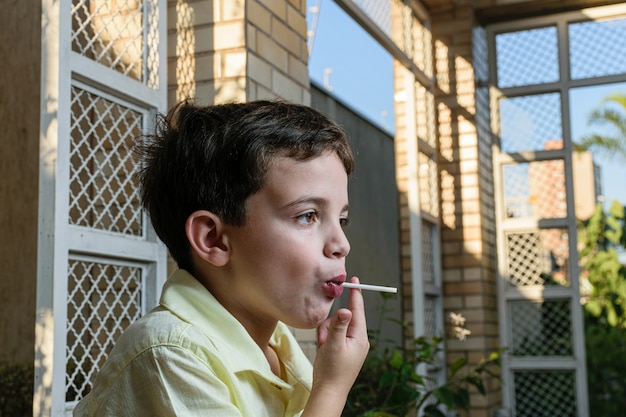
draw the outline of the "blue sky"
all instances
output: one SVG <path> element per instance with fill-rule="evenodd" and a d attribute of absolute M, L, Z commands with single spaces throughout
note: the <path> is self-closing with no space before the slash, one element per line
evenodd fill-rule
<path fill-rule="evenodd" d="M 331 69 L 326 81 L 332 90 L 332 94 L 377 125 L 393 133 L 394 129 L 393 116 L 393 86 L 392 57 L 338 6 L 332 0 L 307 0 L 309 9 L 320 4 L 318 19 L 309 64 L 310 78 L 322 87 L 325 83 L 325 70 Z M 618 92 L 626 94 L 626 84 L 611 85 L 574 90 L 570 95 L 573 106 L 571 117 L 574 140 L 587 133 L 593 129 L 587 125 L 588 115 L 607 94 Z M 597 155 L 593 158 L 602 168 L 602 186 L 606 201 L 618 200 L 626 205 L 626 163 L 616 160 L 611 160 L 601 155 Z M 311 16 L 309 11 L 309 24 L 311 28 Z"/>
<path fill-rule="evenodd" d="M 355 22 L 331 0 L 322 0 L 312 49 L 309 64 L 310 77 L 320 86 L 324 86 L 324 71 L 328 68 L 333 69 L 328 78 L 333 94 L 349 106 L 385 130 L 393 131 L 393 71 L 391 55 L 375 41 Z M 309 8 L 317 5 L 318 0 L 307 0 Z M 309 29 L 311 26 L 311 20 L 309 15 Z"/>
<path fill-rule="evenodd" d="M 572 106 L 571 122 L 572 126 L 572 135 L 575 141 L 582 136 L 594 132 L 598 133 L 598 127 L 588 125 L 588 116 L 607 95 L 617 93 L 626 94 L 626 83 L 624 83 L 574 89 L 576 90 L 571 90 L 570 99 Z M 603 155 L 596 154 L 593 159 L 601 168 L 601 178 L 604 196 L 607 203 L 616 200 L 626 205 L 626 161 L 621 161 L 617 159 L 610 159 Z"/>

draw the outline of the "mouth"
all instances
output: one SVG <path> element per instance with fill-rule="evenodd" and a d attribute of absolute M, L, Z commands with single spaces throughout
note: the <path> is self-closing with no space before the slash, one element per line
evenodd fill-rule
<path fill-rule="evenodd" d="M 330 298 L 336 298 L 340 297 L 343 291 L 343 287 L 341 284 L 345 281 L 345 277 L 339 276 L 327 281 L 323 284 L 323 288 L 326 294 Z"/>

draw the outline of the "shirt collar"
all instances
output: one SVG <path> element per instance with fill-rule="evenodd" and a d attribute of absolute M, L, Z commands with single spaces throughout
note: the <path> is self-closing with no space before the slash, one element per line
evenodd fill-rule
<path fill-rule="evenodd" d="M 247 371 L 252 371 L 278 385 L 283 385 L 287 388 L 284 381 L 272 373 L 268 363 L 260 348 L 249 335 L 241 323 L 225 309 L 205 287 L 187 271 L 179 269 L 170 276 L 163 287 L 160 304 L 185 321 L 199 327 L 211 340 L 217 350 L 223 353 L 222 358 L 228 363 L 228 367 L 236 372 Z M 272 336 L 270 343 L 275 349 L 281 361 L 292 379 L 291 383 L 301 384 L 310 390 L 312 374 L 298 374 L 297 369 L 308 369 L 312 366 L 303 353 L 286 325 L 279 322 Z"/>

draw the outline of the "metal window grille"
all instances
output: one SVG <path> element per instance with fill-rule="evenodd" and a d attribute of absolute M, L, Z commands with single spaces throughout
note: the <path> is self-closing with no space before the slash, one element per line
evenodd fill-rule
<path fill-rule="evenodd" d="M 569 356 L 573 354 L 573 338 L 570 300 L 531 301 L 523 300 L 509 302 L 510 316 L 512 318 L 510 354 L 516 356 Z"/>
<path fill-rule="evenodd" d="M 72 21 L 71 43 L 73 51 L 126 76 L 146 84 L 152 88 L 158 88 L 158 51 L 157 46 L 159 42 L 158 29 L 158 13 L 157 0 L 145 1 L 129 0 L 123 1 L 93 0 L 72 0 Z"/>
<path fill-rule="evenodd" d="M 71 256 L 69 263 L 67 297 L 68 311 L 66 353 L 66 402 L 74 402 L 83 397 L 90 389 L 90 383 L 98 370 L 102 365 L 122 332 L 134 321 L 139 318 L 143 311 L 144 276 L 141 264 L 121 264 L 111 260 L 82 258 Z"/>
<path fill-rule="evenodd" d="M 569 50 L 571 66 L 570 72 L 572 79 L 581 79 L 614 75 L 626 73 L 626 43 L 623 38 L 626 34 L 626 18 L 614 18 L 609 20 L 573 23 L 568 25 L 569 43 Z"/>
<path fill-rule="evenodd" d="M 141 132 L 144 124 L 143 114 L 139 112 L 73 85 L 71 99 L 70 179 L 70 199 L 69 224 L 141 237 L 144 231 L 143 216 L 139 201 L 136 173 L 139 164 L 133 158 L 133 143 Z"/>
<path fill-rule="evenodd" d="M 387 0 L 353 0 L 354 3 L 384 32 L 389 36 L 391 35 L 391 3 Z"/>
<path fill-rule="evenodd" d="M 491 92 L 492 114 L 496 135 L 493 167 L 498 219 L 497 228 L 499 271 L 499 295 L 501 344 L 509 349 L 503 364 L 504 385 L 503 402 L 511 417 L 562 416 L 588 417 L 585 359 L 576 246 L 576 223 L 573 193 L 572 143 L 570 120 L 570 91 L 575 88 L 626 80 L 626 44 L 622 41 L 626 35 L 626 9 L 623 5 L 496 24 L 487 27 L 490 67 Z"/>
<path fill-rule="evenodd" d="M 557 36 L 557 30 L 556 26 L 497 34 L 495 39 L 496 49 L 497 73 L 498 86 L 502 88 L 553 82 L 559 80 L 559 70 Z"/>
<path fill-rule="evenodd" d="M 438 216 L 439 211 L 438 198 L 438 179 L 436 162 L 424 153 L 420 152 L 418 156 L 420 191 L 420 206 L 421 210 L 434 216 Z"/>
<path fill-rule="evenodd" d="M 500 139 L 502 151 L 509 153 L 527 151 L 558 149 L 563 147 L 563 135 L 561 123 L 561 102 L 559 93 L 545 93 L 547 94 L 529 95 L 501 99 L 499 103 L 500 117 Z"/>
<path fill-rule="evenodd" d="M 422 237 L 421 245 L 422 253 L 422 262 L 423 282 L 432 285 L 436 285 L 436 277 L 434 253 L 434 249 L 433 245 L 436 237 L 434 234 L 433 226 L 427 222 L 423 220 L 421 229 Z"/>
<path fill-rule="evenodd" d="M 424 21 L 419 19 L 425 16 L 418 18 L 409 5 L 400 0 L 335 0 L 338 5 L 348 12 L 362 27 L 376 38 L 378 42 L 392 54 L 405 63 L 411 61 L 418 69 L 420 81 L 424 84 L 431 84 L 426 78 L 432 75 L 432 40 L 431 33 Z"/>
<path fill-rule="evenodd" d="M 434 94 L 421 84 L 415 83 L 415 100 L 416 122 L 416 133 L 419 141 L 424 143 L 429 148 L 436 149 L 437 145 L 435 115 Z"/>
<path fill-rule="evenodd" d="M 564 160 L 537 161 L 528 163 L 502 165 L 503 191 L 503 204 L 505 208 L 503 215 L 506 219 L 521 218 L 533 219 L 552 218 L 566 218 L 568 208 L 564 175 L 565 169 Z"/>
<path fill-rule="evenodd" d="M 506 233 L 506 246 L 507 272 L 504 276 L 511 286 L 520 287 L 539 285 L 558 285 L 567 286 L 570 282 L 569 274 L 567 265 L 569 260 L 569 237 L 566 229 L 543 229 L 538 231 L 526 232 L 512 232 Z"/>
<path fill-rule="evenodd" d="M 439 297 L 437 296 L 431 296 L 427 295 L 424 300 L 424 332 L 423 336 L 441 336 L 439 327 L 438 323 L 440 318 Z"/>
<path fill-rule="evenodd" d="M 42 55 L 42 91 L 43 115 L 50 118 L 41 128 L 42 159 L 40 204 L 40 224 L 43 230 L 39 237 L 38 296 L 36 382 L 34 403 L 41 405 L 40 415 L 69 416 L 74 406 L 89 390 L 93 377 L 123 330 L 155 303 L 166 273 L 166 252 L 140 208 L 136 175 L 139 164 L 133 157 L 133 143 L 140 134 L 146 133 L 157 111 L 164 112 L 166 105 L 165 59 L 166 49 L 163 41 L 166 31 L 163 19 L 166 4 L 157 0 L 74 0 L 42 3 L 43 28 L 42 47 L 47 52 Z"/>
<path fill-rule="evenodd" d="M 428 337 L 439 337 L 443 336 L 443 321 L 442 292 L 440 274 L 436 258 L 438 251 L 437 238 L 437 227 L 432 223 L 426 220 L 422 220 L 421 225 L 421 276 L 423 288 L 422 316 L 423 328 L 422 335 Z M 444 352 L 440 352 L 439 357 L 440 362 L 437 364 L 429 365 L 426 370 L 429 379 L 428 384 L 433 386 L 444 383 L 446 378 L 444 362 L 445 364 Z"/>
<path fill-rule="evenodd" d="M 442 336 L 443 318 L 442 314 L 441 297 L 442 290 L 435 256 L 437 249 L 436 241 L 437 237 L 435 225 L 423 219 L 421 229 L 421 250 L 422 254 L 421 263 L 421 275 L 424 288 L 423 315 L 424 327 L 423 336 Z"/>
<path fill-rule="evenodd" d="M 516 371 L 513 375 L 516 403 L 516 417 L 576 417 L 580 415 L 577 409 L 576 387 L 575 380 L 575 371 Z"/>

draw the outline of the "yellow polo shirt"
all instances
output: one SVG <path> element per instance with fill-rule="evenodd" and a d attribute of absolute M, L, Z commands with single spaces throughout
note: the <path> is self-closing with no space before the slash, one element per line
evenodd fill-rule
<path fill-rule="evenodd" d="M 276 351 L 284 370 L 285 381 L 274 374 L 261 350 L 244 328 L 197 280 L 184 270 L 179 270 L 170 277 L 164 286 L 159 306 L 130 326 L 119 340 L 95 379 L 92 390 L 75 408 L 73 416 L 204 416 L 223 417 L 246 416 L 257 417 L 298 416 L 304 408 L 310 392 L 312 377 L 312 366 L 286 325 L 279 323 L 271 339 L 271 345 Z"/>

